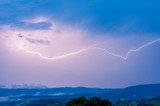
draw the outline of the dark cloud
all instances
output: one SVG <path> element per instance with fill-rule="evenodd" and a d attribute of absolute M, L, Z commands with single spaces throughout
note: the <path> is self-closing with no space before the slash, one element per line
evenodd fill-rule
<path fill-rule="evenodd" d="M 50 41 L 48 40 L 38 39 L 26 38 L 26 40 L 30 43 L 35 44 L 39 44 L 46 45 L 50 44 Z"/>
<path fill-rule="evenodd" d="M 33 30 L 41 29 L 45 30 L 46 29 L 51 29 L 49 28 L 53 25 L 49 22 L 40 22 L 36 23 L 24 22 L 16 22 L 18 23 L 13 23 L 12 26 L 17 27 L 24 29 L 28 29 Z"/>
<path fill-rule="evenodd" d="M 47 16 L 52 17 L 55 19 L 57 19 L 66 23 L 71 23 L 76 24 L 82 22 L 86 22 L 84 26 L 89 28 L 93 31 L 108 31 L 115 32 L 113 31 L 117 30 L 120 32 L 127 32 L 125 31 L 134 32 L 143 32 L 160 33 L 160 24 L 159 20 L 160 16 L 159 14 L 160 6 L 160 1 L 158 0 L 144 0 L 146 1 L 134 0 L 130 1 L 126 0 L 120 0 L 122 1 L 116 0 L 100 0 L 102 1 L 96 0 L 44 0 L 9 0 L 1 0 L 0 5 L 0 25 L 5 24 L 11 24 L 15 25 L 19 24 L 19 20 L 25 18 L 32 18 L 38 16 Z M 23 25 L 18 25 L 23 27 L 24 28 L 28 28 L 39 29 L 38 25 L 34 25 L 21 23 Z M 45 24 L 45 25 L 41 23 L 42 27 L 40 27 L 40 29 L 42 28 L 46 29 L 49 25 L 50 24 Z M 127 25 L 126 29 L 118 30 L 119 28 L 126 24 L 128 24 Z"/>

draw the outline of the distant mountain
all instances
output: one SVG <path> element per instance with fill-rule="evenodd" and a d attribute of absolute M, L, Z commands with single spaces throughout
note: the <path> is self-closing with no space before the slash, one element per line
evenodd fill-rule
<path fill-rule="evenodd" d="M 4 85 L 0 85 L 0 88 L 5 88 L 5 86 Z"/>
<path fill-rule="evenodd" d="M 133 86 L 122 89 L 116 89 L 108 93 L 104 93 L 99 95 L 100 97 L 105 98 L 109 98 L 113 100 L 120 99 L 142 99 L 156 97 L 160 97 L 160 84 L 147 84 L 145 85 L 141 85 Z"/>
<path fill-rule="evenodd" d="M 96 96 L 102 98 L 107 98 L 111 100 L 124 99 L 138 99 L 145 98 L 160 97 L 160 84 L 149 84 L 147 85 L 141 85 L 133 86 L 121 89 L 108 89 L 94 88 L 76 87 L 70 87 L 52 88 L 33 88 L 35 89 L 27 88 L 0 88 L 0 98 L 5 98 L 3 97 L 10 99 L 39 99 L 44 98 L 42 99 L 49 98 L 56 99 L 69 100 L 70 98 L 82 96 L 91 97 Z"/>
<path fill-rule="evenodd" d="M 33 89 L 43 88 L 47 88 L 48 87 L 40 84 L 36 84 L 32 83 L 34 84 L 30 84 L 16 85 L 12 85 L 11 88 L 15 89 L 16 88 L 20 88 Z"/>

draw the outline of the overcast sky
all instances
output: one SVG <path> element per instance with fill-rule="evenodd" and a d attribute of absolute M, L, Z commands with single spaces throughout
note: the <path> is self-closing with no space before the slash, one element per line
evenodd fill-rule
<path fill-rule="evenodd" d="M 19 85 L 32 83 L 45 85 L 49 87 L 81 86 L 90 87 L 110 88 L 131 86 L 132 85 L 155 83 L 160 83 L 159 75 L 160 75 L 160 26 L 160 0 L 1 0 L 0 3 L 0 85 L 10 86 L 15 84 Z"/>

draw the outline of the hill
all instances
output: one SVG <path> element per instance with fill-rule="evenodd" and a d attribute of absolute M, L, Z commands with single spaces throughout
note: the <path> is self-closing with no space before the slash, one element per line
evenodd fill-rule
<path fill-rule="evenodd" d="M 56 100 L 69 100 L 70 98 L 82 96 L 91 97 L 96 96 L 102 98 L 107 98 L 114 101 L 114 100 L 121 99 L 143 99 L 147 98 L 148 99 L 154 97 L 160 97 L 160 84 L 148 84 L 146 85 L 141 85 L 133 86 L 125 88 L 117 89 L 113 89 L 105 88 L 107 89 L 95 88 L 76 87 L 71 87 L 53 88 L 40 88 L 36 89 L 22 88 L 0 88 L 0 101 L 9 100 L 16 100 L 20 99 L 24 100 L 35 99 L 48 99 L 48 98 Z"/>

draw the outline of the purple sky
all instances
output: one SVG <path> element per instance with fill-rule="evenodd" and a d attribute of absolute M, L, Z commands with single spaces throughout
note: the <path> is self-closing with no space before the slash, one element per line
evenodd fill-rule
<path fill-rule="evenodd" d="M 159 74 L 160 76 L 160 55 L 159 57 L 160 49 L 160 41 L 159 30 L 160 26 L 159 22 L 160 15 L 158 13 L 159 8 L 157 4 L 160 2 L 154 0 L 151 4 L 148 0 L 144 3 L 136 0 L 131 4 L 125 0 L 121 5 L 114 3 L 110 0 L 106 1 L 104 0 L 100 1 L 96 0 L 90 1 L 79 1 L 76 3 L 72 0 L 68 1 L 62 0 L 54 0 L 56 1 L 48 0 L 44 1 L 40 0 L 34 1 L 29 0 L 27 1 L 23 0 L 21 1 L 3 0 L 0 4 L 0 28 L 0 85 L 11 86 L 11 85 L 36 84 L 41 84 L 50 87 L 78 86 L 108 88 L 113 87 L 124 87 L 133 85 L 153 83 L 160 83 Z M 127 8 L 130 7 L 127 12 L 126 8 Z M 134 10 L 140 10 L 137 12 Z"/>

